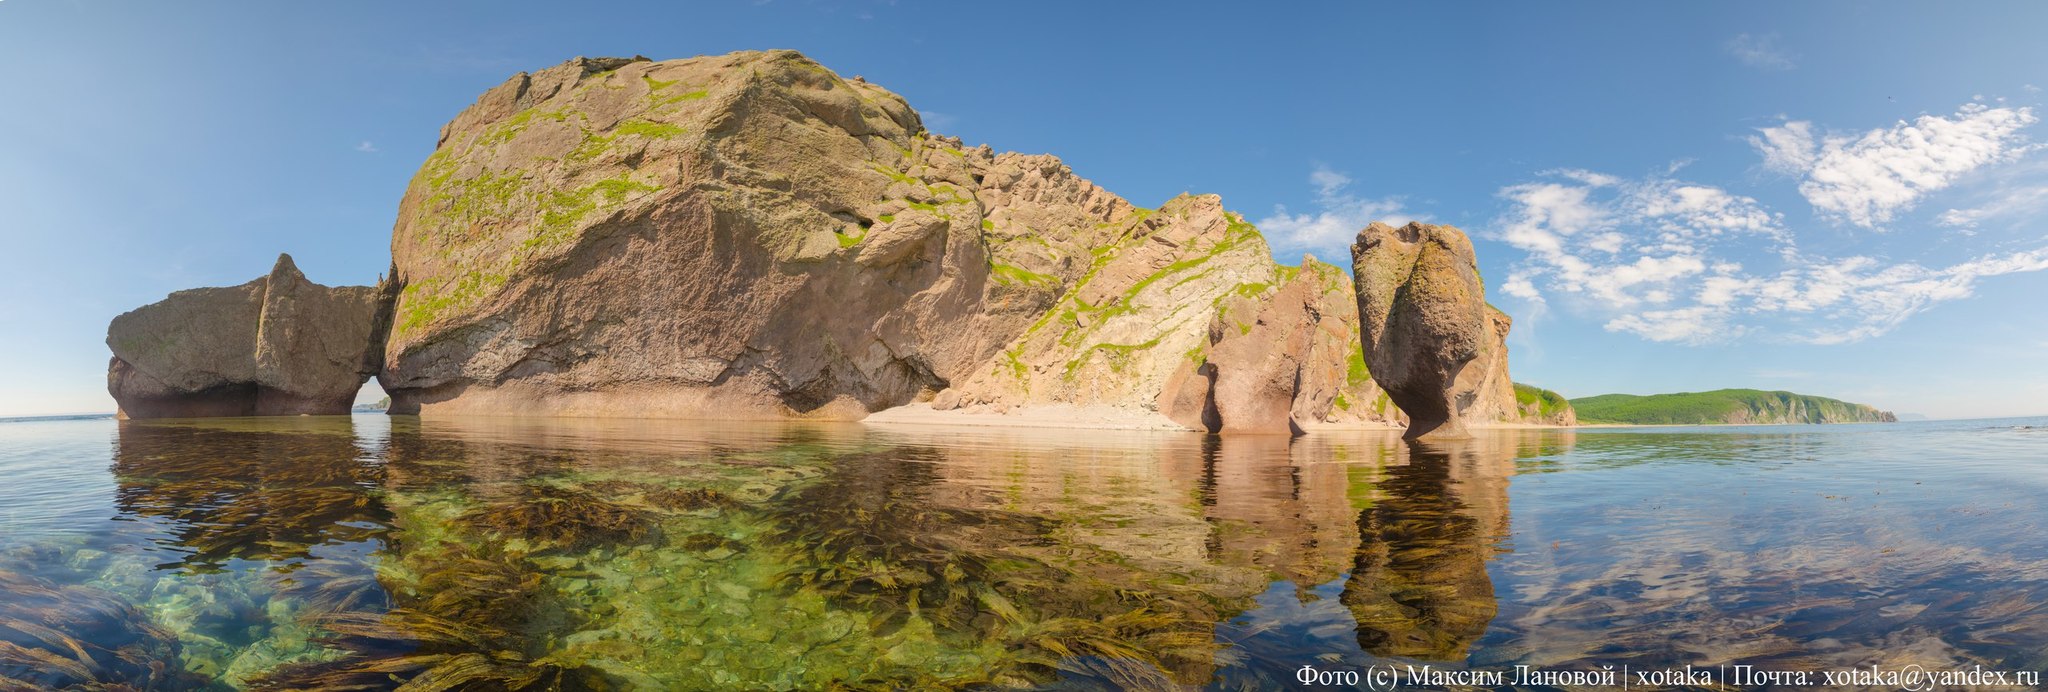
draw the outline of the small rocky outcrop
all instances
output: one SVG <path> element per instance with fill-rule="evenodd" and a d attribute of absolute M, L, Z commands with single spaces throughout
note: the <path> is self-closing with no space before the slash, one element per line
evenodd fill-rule
<path fill-rule="evenodd" d="M 380 365 L 387 302 L 377 287 L 327 287 L 307 281 L 288 255 L 281 255 L 270 274 L 240 286 L 179 291 L 159 302 L 120 315 L 110 323 L 107 344 L 113 351 L 107 383 L 123 417 L 142 418 L 319 414 L 347 414 L 360 388 Z"/>
<path fill-rule="evenodd" d="M 1526 384 L 1514 383 L 1512 387 L 1516 406 L 1515 417 L 1522 422 L 1547 425 L 1574 426 L 1579 423 L 1576 411 L 1570 401 L 1557 392 Z"/>
<path fill-rule="evenodd" d="M 1407 438 L 1463 438 L 1467 412 L 1491 416 L 1513 405 L 1512 385 L 1507 375 L 1504 339 L 1509 323 L 1506 316 L 1486 303 L 1470 239 L 1455 227 L 1414 223 L 1398 228 L 1375 222 L 1359 233 L 1352 249 L 1356 296 L 1364 360 L 1388 395 L 1410 417 Z"/>

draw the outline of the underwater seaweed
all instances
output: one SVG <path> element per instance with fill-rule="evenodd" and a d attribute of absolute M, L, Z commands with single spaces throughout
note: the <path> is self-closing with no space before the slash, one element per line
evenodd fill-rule
<path fill-rule="evenodd" d="M 649 505 L 668 511 L 685 511 L 701 509 L 730 507 L 737 504 L 733 499 L 721 492 L 713 489 L 666 487 L 660 489 L 648 491 L 642 496 Z"/>
<path fill-rule="evenodd" d="M 372 564 L 365 560 L 346 561 L 322 560 L 275 580 L 277 595 L 295 600 L 301 612 L 322 613 L 388 610 L 392 604 L 390 594 L 378 580 Z"/>
<path fill-rule="evenodd" d="M 1477 518 L 1477 510 L 1460 497 L 1452 473 L 1453 455 L 1417 449 L 1412 463 L 1389 468 L 1378 484 L 1385 494 L 1373 507 L 1362 510 L 1357 520 L 1361 538 L 1340 601 L 1356 619 L 1356 637 L 1361 649 L 1375 655 L 1450 661 L 1463 659 L 1497 613 L 1497 600 L 1485 564 L 1494 554 L 1500 531 Z"/>
<path fill-rule="evenodd" d="M 252 680 L 252 688 L 262 690 L 367 690 L 397 687 L 408 690 L 504 690 L 604 688 L 602 677 L 594 672 L 555 663 L 544 655 L 545 644 L 533 640 L 525 626 L 543 595 L 541 575 L 523 556 L 490 543 L 475 545 L 449 543 L 405 556 L 407 572 L 418 575 L 387 586 L 398 606 L 385 611 L 307 609 L 303 622 L 323 633 L 316 640 L 338 654 L 330 660 L 289 663 Z"/>
<path fill-rule="evenodd" d="M 0 569 L 0 626 L 0 689 L 165 690 L 195 688 L 205 683 L 181 669 L 178 643 L 170 633 L 151 623 L 140 609 L 108 591 L 82 586 L 60 586 L 35 577 Z"/>
<path fill-rule="evenodd" d="M 483 505 L 461 515 L 456 522 L 471 529 L 503 536 L 525 539 L 541 549 L 551 548 L 573 550 L 640 539 L 656 528 L 652 513 L 609 501 L 593 493 L 544 483 L 525 483 L 507 499 Z"/>
<path fill-rule="evenodd" d="M 276 561 L 278 570 L 294 569 L 307 559 L 316 545 L 383 540 L 389 532 L 391 515 L 371 490 L 384 482 L 383 465 L 358 449 L 351 436 L 312 433 L 284 434 L 192 426 L 125 424 L 119 430 L 113 470 L 117 482 L 116 507 L 126 514 L 164 518 L 173 529 L 170 542 L 189 554 L 178 563 L 192 572 L 214 572 L 231 559 Z"/>
<path fill-rule="evenodd" d="M 780 526 L 770 537 L 798 550 L 799 565 L 781 576 L 784 588 L 814 590 L 832 602 L 869 612 L 871 633 L 886 638 L 916 618 L 961 641 L 1001 641 L 1007 656 L 988 665 L 977 679 L 926 680 L 919 671 L 893 670 L 858 680 L 843 681 L 850 689 L 990 685 L 1014 686 L 1044 683 L 1063 670 L 1125 687 L 1164 689 L 1208 679 L 1216 650 L 1212 632 L 1221 608 L 1198 588 L 1176 588 L 1138 571 L 1087 557 L 1088 548 L 1057 541 L 1058 521 L 1028 513 L 940 506 L 930 498 L 936 449 L 901 448 L 840 457 L 824 478 L 780 499 L 768 512 Z M 1065 555 L 1086 569 L 1056 564 L 1056 555 Z"/>

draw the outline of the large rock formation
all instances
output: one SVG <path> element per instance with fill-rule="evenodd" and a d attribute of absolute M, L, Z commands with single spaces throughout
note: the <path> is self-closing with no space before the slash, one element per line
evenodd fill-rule
<path fill-rule="evenodd" d="M 1228 301 L 1246 320 L 1279 291 L 1283 271 L 1256 230 L 1210 196 L 1186 196 L 1143 210 L 1083 179 L 1051 156 L 995 153 L 927 133 L 902 98 L 858 78 L 846 80 L 793 51 L 772 51 L 670 61 L 584 59 L 512 78 L 454 119 L 405 196 L 393 238 L 394 280 L 402 284 L 382 378 L 395 411 L 654 416 L 860 418 L 869 412 L 927 398 L 940 410 L 1060 403 L 1158 409 L 1169 380 L 1186 365 L 1271 355 L 1236 351 L 1211 338 Z M 1350 369 L 1329 342 L 1345 324 L 1321 292 L 1287 296 L 1299 314 L 1310 296 L 1329 323 L 1318 333 L 1296 318 L 1285 326 L 1330 361 L 1301 402 L 1291 386 L 1252 387 L 1224 409 L 1245 409 L 1231 429 L 1289 430 L 1283 411 L 1343 420 L 1366 419 L 1378 392 Z M 1327 414 L 1343 396 L 1359 413 Z M 1226 366 L 1226 382 L 1248 373 Z"/>
<path fill-rule="evenodd" d="M 1495 420 L 1519 418 L 1508 373 L 1504 340 L 1510 325 L 1509 317 L 1487 304 L 1470 240 L 1455 227 L 1412 223 L 1398 229 L 1376 222 L 1360 232 L 1352 249 L 1356 296 L 1364 358 L 1374 377 L 1409 418 L 1408 438 L 1453 438 L 1465 436 L 1466 419 Z"/>
<path fill-rule="evenodd" d="M 1282 267 L 1279 287 L 1248 286 L 1221 298 L 1205 339 L 1176 369 L 1159 401 L 1162 412 L 1187 426 L 1217 432 L 1300 432 L 1310 423 L 1392 422 L 1400 416 L 1371 378 L 1359 354 L 1355 301 L 1350 279 L 1342 269 L 1306 256 L 1299 268 Z"/>
<path fill-rule="evenodd" d="M 978 236 L 983 208 L 971 197 L 977 179 L 958 143 L 929 138 L 902 98 L 858 80 L 845 80 L 795 52 L 781 51 L 670 61 L 582 59 L 513 79 L 487 93 L 450 123 L 403 199 L 393 238 L 394 279 L 402 284 L 382 382 L 393 396 L 393 411 L 651 416 L 855 418 L 934 389 L 993 351 L 1007 329 L 980 309 L 991 266 Z"/>
<path fill-rule="evenodd" d="M 943 411 L 988 412 L 1049 405 L 1113 407 L 1141 418 L 1208 431 L 1288 433 L 1331 423 L 1396 423 L 1404 418 L 1360 352 L 1357 292 L 1343 269 L 1307 258 L 1300 268 L 1278 265 L 1259 231 L 1211 195 L 1184 195 L 1145 210 L 1081 178 L 1053 156 L 993 152 L 929 133 L 904 99 L 857 77 L 846 80 L 794 51 L 768 51 L 667 61 L 583 58 L 509 79 L 451 120 L 402 199 L 392 238 L 391 301 L 376 355 L 348 362 L 376 363 L 393 412 L 661 417 L 854 419 L 917 400 Z M 343 388 L 271 381 L 313 371 L 273 368 L 266 376 L 184 360 L 136 367 L 135 347 L 116 345 L 115 389 L 126 407 L 192 414 L 286 411 L 289 406 L 243 404 L 261 386 L 302 398 L 300 409 L 325 411 Z M 1471 376 L 1476 417 L 1518 417 L 1502 348 Z M 321 333 L 367 330 L 350 314 L 301 326 Z M 180 336 L 208 350 L 228 332 Z M 245 309 L 222 323 L 256 324 Z"/>
<path fill-rule="evenodd" d="M 240 286 L 179 291 L 159 302 L 120 315 L 111 322 L 106 342 L 113 351 L 107 383 L 125 418 L 321 414 L 347 414 L 364 381 L 381 365 L 383 326 L 390 319 L 379 289 L 371 287 L 325 287 L 308 281 L 287 255 L 281 255 L 270 274 Z"/>

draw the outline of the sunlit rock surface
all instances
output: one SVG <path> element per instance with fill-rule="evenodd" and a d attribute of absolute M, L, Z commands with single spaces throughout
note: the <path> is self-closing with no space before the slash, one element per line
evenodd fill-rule
<path fill-rule="evenodd" d="M 159 302 L 119 315 L 109 326 L 107 342 L 112 351 L 107 384 L 124 417 L 141 418 L 319 414 L 347 414 L 360 388 L 379 367 L 388 309 L 380 289 L 372 287 L 325 287 L 307 280 L 288 255 L 281 255 L 269 275 L 239 286 L 182 290 Z"/>
<path fill-rule="evenodd" d="M 1286 433 L 1305 423 L 1391 420 L 1398 416 L 1330 341 L 1347 318 L 1317 291 L 1335 283 L 1326 271 L 1278 266 L 1258 231 L 1212 196 L 1186 195 L 1146 210 L 1094 185 L 1051 156 L 999 153 L 931 133 L 903 98 L 857 77 L 847 79 L 793 51 L 768 51 L 677 60 L 581 59 L 508 80 L 455 118 L 407 191 L 393 235 L 394 279 L 402 285 L 382 378 L 396 412 L 857 419 L 877 410 L 928 399 L 937 410 L 999 410 L 1046 404 L 1169 410 L 1195 428 Z M 1228 309 L 1248 324 L 1295 272 L 1315 276 L 1309 295 L 1289 294 L 1268 318 L 1299 352 L 1256 354 L 1212 336 Z M 1202 424 L 1210 388 L 1167 386 L 1184 365 L 1221 365 L 1220 424 Z M 1274 386 L 1288 367 L 1312 373 L 1305 388 Z"/>
<path fill-rule="evenodd" d="M 1505 338 L 1512 320 L 1487 303 L 1470 239 L 1455 227 L 1414 223 L 1398 228 L 1375 222 L 1359 233 L 1352 249 L 1356 296 L 1364 358 L 1380 385 L 1409 418 L 1408 437 L 1457 438 L 1465 436 L 1468 422 L 1518 421 L 1521 417 L 1508 371 Z"/>

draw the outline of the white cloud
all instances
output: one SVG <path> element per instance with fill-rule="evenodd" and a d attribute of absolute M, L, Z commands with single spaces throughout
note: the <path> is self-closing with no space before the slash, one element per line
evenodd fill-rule
<path fill-rule="evenodd" d="M 1993 107 L 1970 102 L 1948 117 L 1929 115 L 1857 135 L 1816 137 L 1811 122 L 1793 121 L 1774 127 L 1762 128 L 1748 140 L 1763 158 L 1765 168 L 1802 177 L 1799 190 L 1804 198 L 1825 217 L 1868 228 L 1891 222 L 1899 212 L 1911 209 L 1925 195 L 1948 187 L 1964 175 L 1993 164 L 2013 161 L 2035 148 L 2021 131 L 2038 121 L 2030 108 Z"/>
<path fill-rule="evenodd" d="M 1724 44 L 1724 49 L 1744 64 L 1754 68 L 1777 71 L 1794 69 L 1797 57 L 1778 46 L 1778 38 L 1777 34 L 1755 35 L 1744 33 L 1732 38 Z"/>
<path fill-rule="evenodd" d="M 1958 209 L 1952 208 L 1939 215 L 1936 219 L 1936 223 L 1943 226 L 1962 228 L 1974 228 L 1984 217 L 1983 211 L 1979 209 Z"/>
<path fill-rule="evenodd" d="M 1552 289 L 1588 295 L 1611 308 L 1668 302 L 1675 284 L 1710 270 L 1700 250 L 1738 235 L 1760 234 L 1789 247 L 1779 219 L 1754 200 L 1710 187 L 1661 178 L 1635 182 L 1583 170 L 1557 170 L 1545 175 L 1564 180 L 1527 183 L 1504 188 L 1499 194 L 1514 204 L 1514 209 L 1497 224 L 1502 241 L 1530 253 L 1535 266 L 1522 277 L 1535 294 L 1533 279 L 1540 272 Z"/>
<path fill-rule="evenodd" d="M 1945 268 L 1909 262 L 1892 263 L 1865 256 L 1830 258 L 1802 254 L 1780 218 L 1752 199 L 1713 187 L 1661 177 L 1634 181 L 1580 171 L 1552 171 L 1548 180 L 1505 187 L 1499 193 L 1511 206 L 1495 223 L 1500 239 L 1528 253 L 1503 286 L 1505 294 L 1546 306 L 1546 295 L 1571 297 L 1574 306 L 1608 315 L 1604 328 L 1656 341 L 1699 344 L 1761 334 L 1820 345 L 1877 337 L 1938 303 L 1970 297 L 1978 280 L 2004 274 L 2048 270 L 2048 248 L 1983 255 Z M 1750 271 L 1735 257 L 1755 254 L 1760 247 L 1781 266 L 1772 271 Z"/>
<path fill-rule="evenodd" d="M 1535 286 L 1530 276 L 1523 273 L 1512 274 L 1502 287 L 1503 291 L 1512 296 L 1534 303 L 1541 303 L 1545 302 L 1541 293 Z"/>
<path fill-rule="evenodd" d="M 363 140 L 353 147 L 354 151 L 365 153 L 375 153 L 380 151 L 370 140 Z"/>
<path fill-rule="evenodd" d="M 1707 343 L 1732 335 L 1725 323 L 1726 315 L 1724 311 L 1702 306 L 1681 309 L 1649 311 L 1622 315 L 1606 323 L 1605 328 L 1610 331 L 1633 333 L 1650 340 L 1662 342 Z"/>
<path fill-rule="evenodd" d="M 1801 175 L 1813 167 L 1817 149 L 1811 123 L 1804 121 L 1790 121 L 1780 126 L 1758 129 L 1758 135 L 1749 137 L 1749 142 L 1764 158 L 1764 167 L 1770 170 L 1790 175 Z"/>
<path fill-rule="evenodd" d="M 1255 223 L 1269 237 L 1279 238 L 1281 247 L 1341 252 L 1367 224 L 1376 220 L 1398 225 L 1414 220 L 1415 216 L 1403 211 L 1399 197 L 1368 199 L 1358 197 L 1347 190 L 1353 181 L 1348 176 L 1323 165 L 1317 165 L 1309 176 L 1309 182 L 1316 188 L 1315 213 L 1291 214 L 1284 205 L 1276 205 L 1273 214 Z"/>

